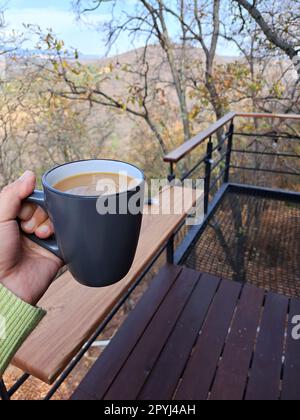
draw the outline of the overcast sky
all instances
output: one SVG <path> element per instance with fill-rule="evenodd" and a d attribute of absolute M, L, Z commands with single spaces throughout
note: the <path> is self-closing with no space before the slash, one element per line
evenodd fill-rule
<path fill-rule="evenodd" d="M 8 29 L 14 29 L 22 31 L 22 23 L 38 24 L 44 29 L 52 28 L 59 38 L 63 39 L 68 47 L 73 47 L 85 54 L 89 54 L 103 56 L 106 54 L 106 49 L 100 34 L 89 26 L 77 21 L 73 11 L 71 9 L 71 0 L 6 0 L 5 17 Z M 108 7 L 103 4 L 100 11 L 95 12 L 88 17 L 94 23 L 109 21 L 110 16 Z M 123 36 L 116 47 L 112 52 L 114 54 L 121 53 L 133 49 L 127 37 Z M 134 6 L 135 0 L 122 0 L 119 7 L 127 10 Z M 218 52 L 223 55 L 235 55 L 235 52 L 229 47 L 225 48 L 223 46 Z M 33 48 L 29 43 L 26 47 Z"/>

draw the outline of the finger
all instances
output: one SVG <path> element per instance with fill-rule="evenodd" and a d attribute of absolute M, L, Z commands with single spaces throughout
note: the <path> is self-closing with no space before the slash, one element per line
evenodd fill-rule
<path fill-rule="evenodd" d="M 20 211 L 23 200 L 33 193 L 35 186 L 36 182 L 36 178 L 34 173 L 30 171 L 26 171 L 18 180 L 3 189 L 0 195 L 0 223 L 10 221 L 16 219 Z"/>
<path fill-rule="evenodd" d="M 49 218 L 47 221 L 39 226 L 36 230 L 35 233 L 35 235 L 41 239 L 45 239 L 49 237 L 54 234 L 54 228 L 52 223 Z"/>
<path fill-rule="evenodd" d="M 32 217 L 28 220 L 24 222 L 22 222 L 21 226 L 23 231 L 28 234 L 32 234 L 37 230 L 39 226 L 46 222 L 49 216 L 47 214 L 41 207 L 37 207 Z"/>
<path fill-rule="evenodd" d="M 29 203 L 24 203 L 26 204 L 23 204 L 20 211 L 18 215 L 18 218 L 22 221 L 29 221 L 33 216 L 37 208 L 37 205 Z"/>

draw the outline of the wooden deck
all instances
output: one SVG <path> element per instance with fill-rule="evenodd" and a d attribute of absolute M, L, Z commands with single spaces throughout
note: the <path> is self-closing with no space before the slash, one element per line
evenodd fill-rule
<path fill-rule="evenodd" d="M 92 289 L 82 286 L 75 281 L 69 272 L 62 275 L 50 288 L 39 304 L 43 308 L 47 310 L 47 315 L 38 327 L 24 344 L 14 358 L 13 362 L 15 366 L 48 384 L 52 384 L 62 371 L 66 368 L 78 351 L 91 336 L 121 298 L 153 259 L 172 236 L 176 230 L 184 221 L 189 210 L 193 207 L 201 195 L 176 187 L 163 190 L 158 198 L 158 203 L 151 206 L 145 206 L 145 212 L 139 244 L 135 260 L 130 272 L 122 281 L 113 286 L 100 289 Z M 174 210 L 170 216 L 170 207 Z M 162 215 L 164 209 L 169 211 Z"/>
<path fill-rule="evenodd" d="M 300 301 L 272 293 L 266 293 L 261 289 L 255 287 L 221 279 L 187 269 L 169 265 L 165 267 L 155 279 L 135 310 L 131 313 L 117 334 L 74 394 L 73 399 L 94 400 L 208 400 L 300 400 L 300 342 L 292 339 L 292 318 L 300 312 Z"/>

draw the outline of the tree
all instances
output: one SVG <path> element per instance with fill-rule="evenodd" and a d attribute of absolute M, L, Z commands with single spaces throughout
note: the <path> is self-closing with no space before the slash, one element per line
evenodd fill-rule
<path fill-rule="evenodd" d="M 140 0 L 133 14 L 124 13 L 120 18 L 114 18 L 106 28 L 108 45 L 112 45 L 120 36 L 127 35 L 132 37 L 143 36 L 146 44 L 143 56 L 147 58 L 147 50 L 150 43 L 157 43 L 163 52 L 169 67 L 172 77 L 171 82 L 176 92 L 179 109 L 179 114 L 183 127 L 183 140 L 188 140 L 192 133 L 192 123 L 190 119 L 191 108 L 189 110 L 188 98 L 190 91 L 196 87 L 188 85 L 193 71 L 189 63 L 190 59 L 189 54 L 192 50 L 198 56 L 198 60 L 202 62 L 202 53 L 205 58 L 205 87 L 209 94 L 209 99 L 217 119 L 221 118 L 226 111 L 218 92 L 215 81 L 214 66 L 218 42 L 220 37 L 221 15 L 221 0 L 215 0 L 208 2 L 193 0 L 172 2 L 167 0 Z M 76 0 L 74 4 L 79 15 L 90 12 L 100 8 L 103 2 L 99 0 L 91 3 L 84 0 Z M 176 36 L 171 28 L 176 26 Z M 115 6 L 115 0 L 112 5 Z"/>
<path fill-rule="evenodd" d="M 275 0 L 271 2 L 267 0 L 252 0 L 252 4 L 249 0 L 233 0 L 239 7 L 242 20 L 245 21 L 243 11 L 245 9 L 255 21 L 267 39 L 270 43 L 284 52 L 293 62 L 300 78 L 300 58 L 299 54 L 300 48 L 300 35 L 299 31 L 300 19 L 300 4 L 299 0 Z"/>
<path fill-rule="evenodd" d="M 25 36 L 7 33 L 3 20 L 2 33 L 0 30 L 0 38 L 5 39 L 7 43 L 2 51 L 0 87 L 0 188 L 14 180 L 26 169 L 30 168 L 40 175 L 51 166 L 73 160 L 93 157 L 97 158 L 102 155 L 102 149 L 113 130 L 113 121 L 111 115 L 107 114 L 104 119 L 98 119 L 98 113 L 87 103 L 73 103 L 61 97 L 52 95 L 50 87 L 58 80 L 49 69 L 49 56 L 38 56 L 29 53 L 23 56 L 19 51 Z M 27 37 L 31 33 L 24 28 Z"/>
<path fill-rule="evenodd" d="M 159 44 L 166 57 L 172 76 L 172 83 L 175 89 L 177 95 L 183 127 L 184 139 L 187 140 L 191 137 L 191 131 L 190 122 L 188 116 L 186 74 L 186 37 L 187 31 L 185 26 L 180 23 L 180 46 L 175 44 L 170 33 L 169 25 L 167 20 L 169 12 L 166 8 L 165 2 L 161 0 L 153 1 L 140 0 L 139 5 L 136 10 L 134 15 L 128 16 L 125 12 L 120 20 L 112 20 L 107 28 L 107 39 L 109 44 L 113 43 L 122 35 L 126 33 L 133 37 L 143 34 L 145 37 L 145 47 L 143 53 L 144 60 L 147 61 L 147 53 L 149 44 L 155 42 Z M 88 2 L 77 0 L 74 4 L 79 15 L 90 11 L 94 11 L 101 6 L 102 2 L 101 0 L 94 2 L 91 9 L 87 4 Z M 186 9 L 185 2 L 180 0 L 177 9 L 183 19 Z M 146 121 L 149 126 L 149 120 Z M 153 127 L 150 126 L 153 132 Z"/>

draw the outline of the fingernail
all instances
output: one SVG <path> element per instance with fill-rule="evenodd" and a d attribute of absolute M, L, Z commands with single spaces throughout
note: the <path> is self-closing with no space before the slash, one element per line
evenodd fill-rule
<path fill-rule="evenodd" d="M 31 178 L 32 172 L 28 170 L 18 179 L 23 182 L 26 181 L 30 176 Z"/>
<path fill-rule="evenodd" d="M 48 234 L 49 232 L 49 227 L 45 225 L 41 226 L 36 230 L 41 234 Z"/>
<path fill-rule="evenodd" d="M 25 222 L 23 223 L 23 227 L 27 230 L 34 230 L 36 225 L 34 221 L 32 219 L 31 221 Z"/>

